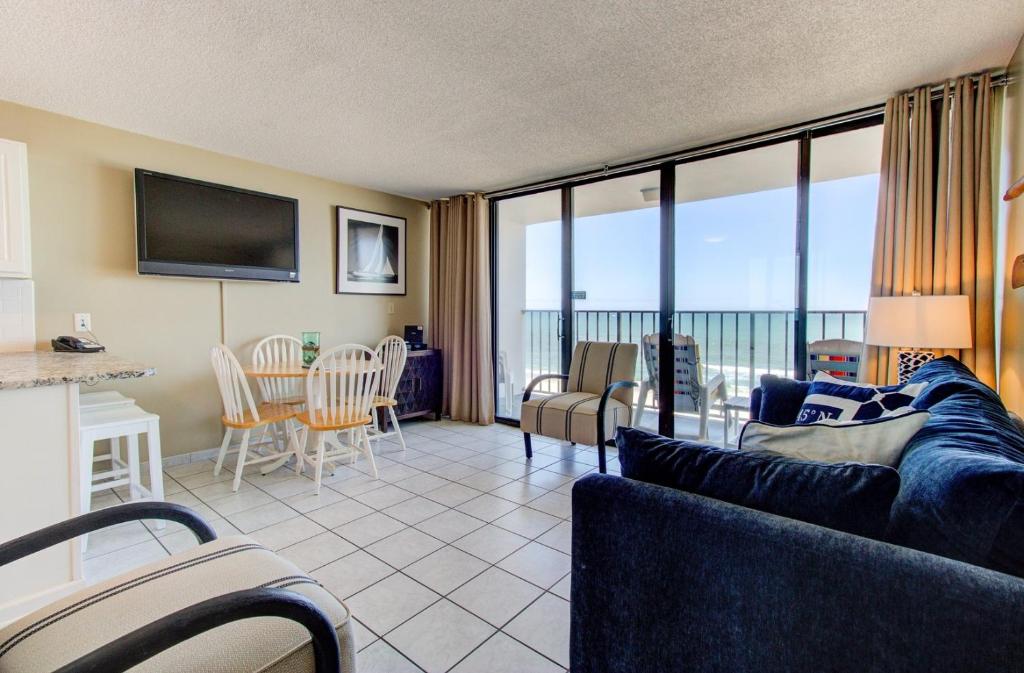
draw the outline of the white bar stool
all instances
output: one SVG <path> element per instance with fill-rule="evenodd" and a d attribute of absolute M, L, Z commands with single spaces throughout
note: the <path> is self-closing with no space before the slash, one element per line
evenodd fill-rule
<path fill-rule="evenodd" d="M 94 454 L 93 462 L 111 461 L 111 470 L 104 472 L 98 472 L 94 469 L 92 477 L 94 484 L 103 481 L 117 477 L 125 477 L 128 473 L 128 464 L 122 459 L 120 438 L 109 439 L 110 451 L 106 454 Z M 117 407 L 134 405 L 135 399 L 127 397 L 116 391 L 101 391 L 103 392 L 81 393 L 79 405 L 81 412 Z"/>
<path fill-rule="evenodd" d="M 133 405 L 136 400 L 125 396 L 119 392 L 115 391 L 103 391 L 99 392 L 84 393 L 80 394 L 80 410 L 93 410 L 104 408 Z"/>
<path fill-rule="evenodd" d="M 134 404 L 121 405 L 82 409 L 80 420 L 80 454 L 82 467 L 80 477 L 80 506 L 82 514 L 90 511 L 92 492 L 128 485 L 130 501 L 146 498 L 160 500 L 164 498 L 159 426 L 159 416 L 145 411 Z M 94 473 L 95 442 L 110 439 L 112 444 L 125 437 L 128 446 L 127 462 L 115 463 L 109 473 Z M 147 435 L 150 485 L 148 489 L 141 484 L 138 439 L 141 434 Z M 111 460 L 115 458 L 112 447 Z"/>

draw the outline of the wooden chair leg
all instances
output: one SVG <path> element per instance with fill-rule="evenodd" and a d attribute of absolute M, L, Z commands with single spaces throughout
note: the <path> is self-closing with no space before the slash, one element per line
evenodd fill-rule
<path fill-rule="evenodd" d="M 214 470 L 214 476 L 218 476 L 221 471 L 223 464 L 230 442 L 232 431 L 230 428 L 226 428 Z"/>
<path fill-rule="evenodd" d="M 245 429 L 243 432 L 238 452 L 238 456 L 236 464 L 236 469 L 233 481 L 232 491 L 237 492 L 240 486 L 242 475 L 245 465 L 245 460 L 247 452 L 251 433 L 250 429 Z"/>
<path fill-rule="evenodd" d="M 316 457 L 315 472 L 315 494 L 319 495 L 321 489 L 323 468 L 325 460 L 325 437 L 323 432 L 315 432 Z"/>
<path fill-rule="evenodd" d="M 307 429 L 303 427 L 297 433 L 294 426 L 289 423 L 288 427 L 291 437 L 291 441 L 294 442 L 294 448 L 296 452 L 295 457 L 295 471 L 296 475 L 301 475 L 303 471 L 305 462 L 305 453 L 306 443 L 309 433 Z"/>
<path fill-rule="evenodd" d="M 390 420 L 403 451 L 406 451 L 406 446 L 394 407 L 388 407 Z"/>
<path fill-rule="evenodd" d="M 378 479 L 378 471 L 372 451 L 368 434 L 365 425 L 360 428 L 361 439 L 369 462 L 371 467 L 374 479 Z"/>
<path fill-rule="evenodd" d="M 524 441 L 526 456 L 527 459 L 531 459 L 533 455 L 531 440 L 531 437 L 529 433 L 524 433 Z"/>

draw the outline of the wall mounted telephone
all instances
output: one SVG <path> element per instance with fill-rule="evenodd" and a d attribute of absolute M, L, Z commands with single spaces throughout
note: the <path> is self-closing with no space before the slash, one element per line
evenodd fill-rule
<path fill-rule="evenodd" d="M 88 353 L 101 352 L 105 351 L 105 347 L 95 341 L 72 336 L 60 336 L 50 341 L 55 352 L 65 352 Z"/>

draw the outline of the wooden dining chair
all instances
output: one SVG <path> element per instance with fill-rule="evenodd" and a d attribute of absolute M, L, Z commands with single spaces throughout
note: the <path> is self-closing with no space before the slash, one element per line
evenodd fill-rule
<path fill-rule="evenodd" d="M 247 460 L 252 429 L 264 428 L 273 424 L 282 424 L 292 443 L 299 446 L 294 430 L 288 421 L 296 416 L 296 410 L 290 405 L 271 402 L 256 404 L 241 365 L 227 346 L 220 344 L 211 349 L 210 354 L 223 406 L 222 422 L 225 428 L 225 433 L 214 470 L 214 475 L 219 475 L 229 448 L 233 431 L 242 430 L 232 490 L 237 491 L 240 485 L 243 469 L 247 466 L 279 459 L 288 455 L 288 444 L 283 451 L 260 455 L 252 460 Z"/>
<path fill-rule="evenodd" d="M 383 368 L 380 378 L 378 392 L 373 401 L 373 426 L 370 432 L 372 439 L 381 439 L 392 436 L 396 436 L 404 452 L 406 447 L 395 410 L 398 404 L 396 393 L 400 378 L 404 370 L 409 350 L 403 338 L 392 335 L 384 338 L 376 347 L 376 354 Z M 386 408 L 393 430 L 383 431 L 380 414 Z M 384 420 L 382 425 L 386 426 L 388 421 Z"/>
<path fill-rule="evenodd" d="M 272 367 L 280 367 L 284 369 L 302 368 L 302 340 L 292 336 L 279 334 L 267 337 L 258 342 L 252 353 L 252 362 L 254 370 Z M 269 402 L 301 406 L 305 404 L 305 398 L 302 392 L 302 379 L 290 377 L 262 377 L 257 380 L 263 402 Z"/>
<path fill-rule="evenodd" d="M 340 458 L 350 458 L 353 462 L 361 452 L 370 464 L 374 478 L 378 475 L 367 431 L 372 422 L 372 410 L 382 371 L 381 363 L 375 352 L 364 346 L 353 344 L 346 344 L 332 349 L 322 354 L 312 365 L 306 379 L 307 408 L 295 417 L 311 431 L 314 444 L 312 455 L 301 451 L 303 464 L 309 463 L 315 470 L 316 494 L 320 491 L 324 465 Z M 336 438 L 328 452 L 326 438 L 329 433 Z"/>

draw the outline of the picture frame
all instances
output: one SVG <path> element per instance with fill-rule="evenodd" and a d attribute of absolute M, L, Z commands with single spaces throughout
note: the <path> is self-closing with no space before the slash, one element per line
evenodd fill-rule
<path fill-rule="evenodd" d="M 336 294 L 406 295 L 406 225 L 406 218 L 342 206 L 337 206 Z"/>

